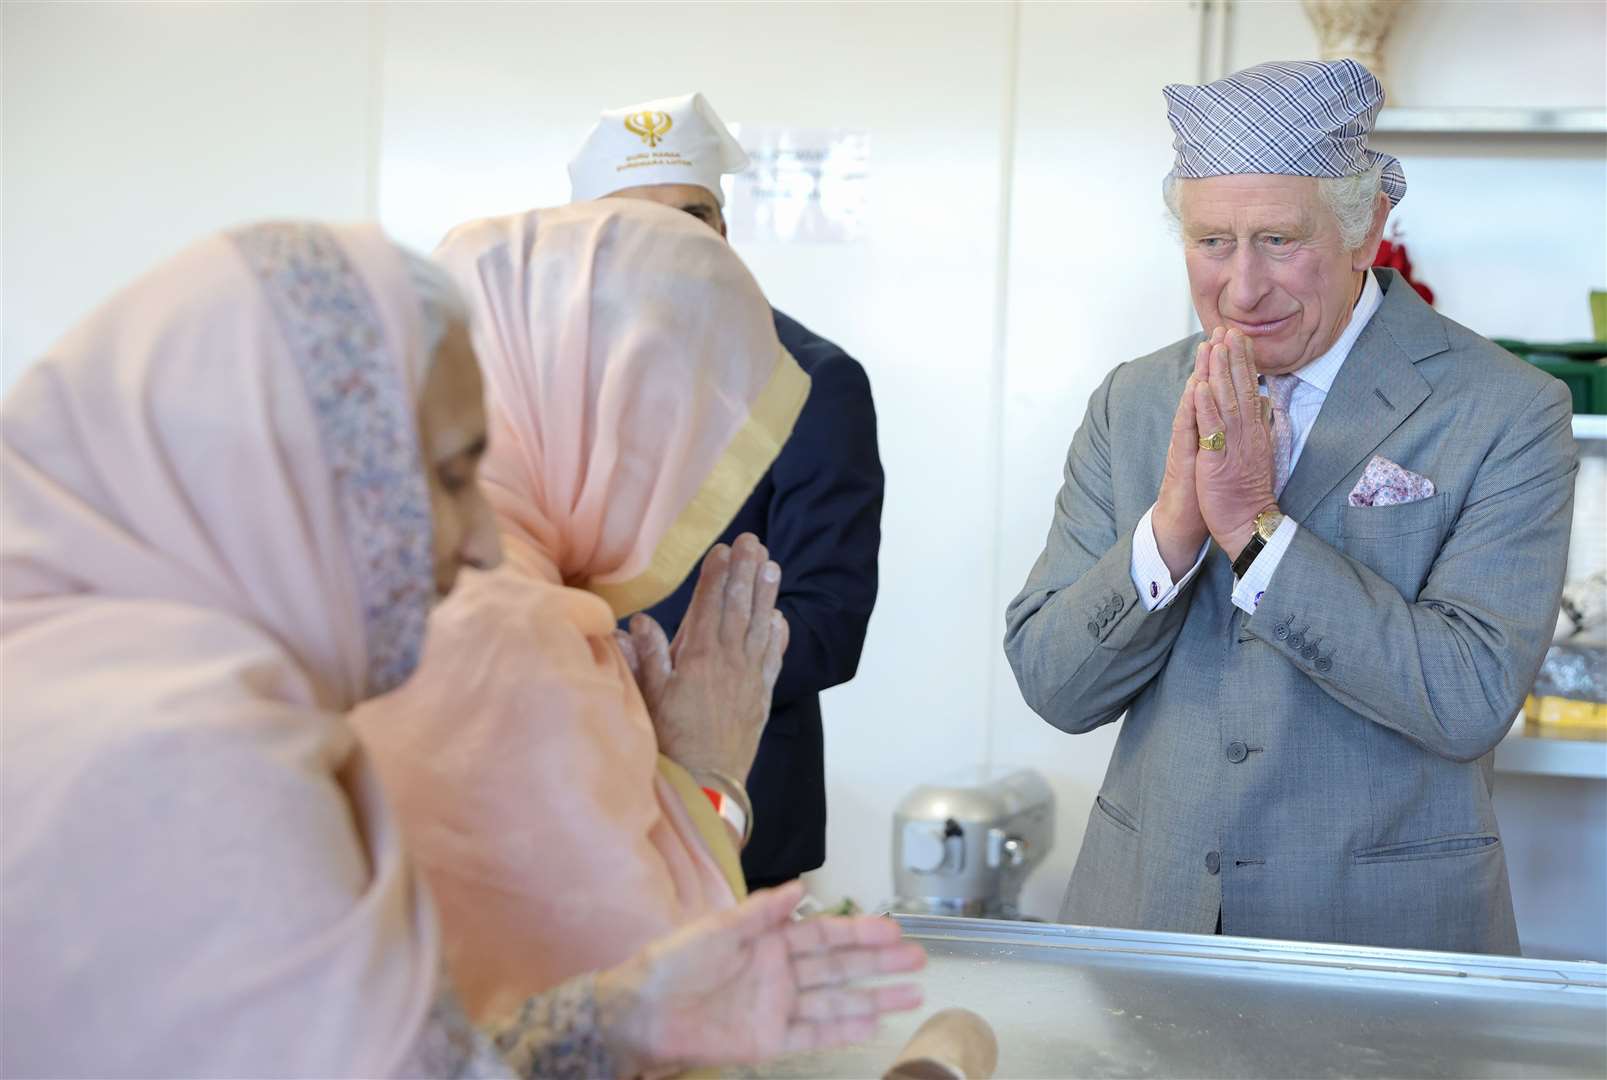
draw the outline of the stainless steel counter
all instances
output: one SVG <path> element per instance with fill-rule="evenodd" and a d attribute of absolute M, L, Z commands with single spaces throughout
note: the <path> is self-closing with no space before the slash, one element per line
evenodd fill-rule
<path fill-rule="evenodd" d="M 923 1010 L 886 1023 L 878 1040 L 864 1047 L 786 1058 L 754 1074 L 766 1077 L 879 1077 L 925 1015 L 949 1005 L 970 1008 L 989 1020 L 1000 1039 L 999 1077 L 1607 1077 L 1607 967 L 1590 964 L 909 915 L 898 920 L 929 951 Z"/>

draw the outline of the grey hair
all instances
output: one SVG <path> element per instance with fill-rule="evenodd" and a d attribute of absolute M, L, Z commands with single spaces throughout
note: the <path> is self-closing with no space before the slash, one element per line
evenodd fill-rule
<path fill-rule="evenodd" d="M 1371 231 L 1378 197 L 1382 190 L 1383 160 L 1375 159 L 1374 163 L 1364 172 L 1337 178 L 1317 178 L 1319 194 L 1337 220 L 1342 243 L 1347 251 L 1359 249 Z M 1163 181 L 1163 198 L 1175 227 L 1181 228 L 1181 215 L 1176 172 L 1167 174 Z"/>
<path fill-rule="evenodd" d="M 449 326 L 454 322 L 467 323 L 467 308 L 457 287 L 445 269 L 431 259 L 406 249 L 402 249 L 407 268 L 409 280 L 418 304 L 424 331 L 423 340 L 426 356 L 432 358 L 442 342 Z"/>

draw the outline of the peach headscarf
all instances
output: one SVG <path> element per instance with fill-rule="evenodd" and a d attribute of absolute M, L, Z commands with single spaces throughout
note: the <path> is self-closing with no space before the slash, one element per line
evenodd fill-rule
<path fill-rule="evenodd" d="M 442 910 L 448 961 L 470 1011 L 482 1016 L 581 971 L 617 963 L 651 939 L 710 909 L 730 904 L 741 883 L 734 852 L 708 805 L 677 768 L 660 765 L 651 720 L 611 633 L 618 615 L 648 607 L 675 589 L 730 521 L 783 444 L 808 392 L 808 379 L 778 343 L 768 303 L 741 262 L 715 232 L 677 211 L 634 201 L 606 200 L 467 224 L 452 232 L 438 253 L 464 292 L 489 391 L 493 443 L 481 477 L 503 528 L 506 561 L 496 573 L 469 575 L 433 618 L 424 663 L 412 683 L 360 710 L 357 717 Z"/>
<path fill-rule="evenodd" d="M 359 699 L 397 684 L 416 664 L 433 589 L 429 512 L 414 419 L 428 348 L 403 254 L 374 229 L 285 224 L 252 227 L 197 243 L 109 300 L 23 377 L 4 402 L 0 455 L 0 662 L 5 670 L 0 867 L 5 1075 L 386 1075 L 407 1060 L 435 996 L 440 951 L 432 910 L 408 869 L 374 777 L 341 714 Z"/>

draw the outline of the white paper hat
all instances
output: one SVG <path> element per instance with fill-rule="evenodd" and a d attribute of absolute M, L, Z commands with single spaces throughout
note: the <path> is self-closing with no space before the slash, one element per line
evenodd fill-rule
<path fill-rule="evenodd" d="M 749 158 L 701 93 L 644 102 L 604 112 L 569 165 L 573 202 L 599 198 L 625 188 L 654 184 L 693 184 L 709 190 L 723 206 L 720 176 L 748 168 Z"/>

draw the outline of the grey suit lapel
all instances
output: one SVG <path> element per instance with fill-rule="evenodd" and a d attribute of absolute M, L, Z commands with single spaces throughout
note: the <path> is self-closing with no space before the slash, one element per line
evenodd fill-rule
<path fill-rule="evenodd" d="M 1355 343 L 1328 394 L 1279 503 L 1284 512 L 1297 521 L 1310 514 L 1321 501 L 1428 397 L 1432 387 L 1415 369 L 1416 362 L 1450 347 L 1441 320 L 1393 270 L 1376 270 L 1384 296 L 1381 306 Z"/>

